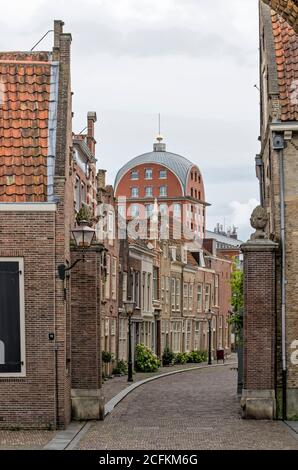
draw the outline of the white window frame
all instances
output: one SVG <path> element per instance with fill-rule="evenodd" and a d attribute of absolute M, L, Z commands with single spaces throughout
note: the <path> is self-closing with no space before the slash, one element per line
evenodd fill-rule
<path fill-rule="evenodd" d="M 145 189 L 145 197 L 152 198 L 153 196 L 153 187 L 151 186 L 146 186 Z"/>
<path fill-rule="evenodd" d="M 146 168 L 144 174 L 145 180 L 152 180 L 153 178 L 153 170 L 149 168 Z M 150 173 L 150 176 L 147 176 L 147 172 Z"/>
<path fill-rule="evenodd" d="M 167 186 L 165 185 L 161 186 L 160 185 L 159 192 L 159 196 L 162 197 L 167 197 Z"/>
<path fill-rule="evenodd" d="M 137 187 L 132 187 L 131 190 L 131 197 L 134 198 L 138 198 L 139 196 L 139 188 Z"/>
<path fill-rule="evenodd" d="M 202 312 L 203 306 L 203 287 L 202 283 L 198 283 L 197 286 L 197 310 L 198 312 Z M 200 297 L 200 301 L 199 299 Z"/>
<path fill-rule="evenodd" d="M 138 170 L 132 170 L 131 173 L 131 180 L 133 180 L 134 181 L 139 179 L 139 174 Z"/>
<path fill-rule="evenodd" d="M 159 179 L 163 179 L 163 180 L 167 179 L 167 170 L 160 170 L 159 173 Z"/>
<path fill-rule="evenodd" d="M 19 266 L 19 271 L 21 272 L 19 276 L 19 291 L 20 313 L 20 359 L 22 363 L 21 366 L 21 372 L 0 373 L 0 378 L 26 377 L 26 355 L 25 322 L 25 304 L 24 281 L 24 259 L 20 257 L 0 257 L 0 262 L 18 262 Z"/>

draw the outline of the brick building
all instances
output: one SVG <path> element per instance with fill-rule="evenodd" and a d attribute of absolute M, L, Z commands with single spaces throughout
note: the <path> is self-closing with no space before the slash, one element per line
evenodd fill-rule
<path fill-rule="evenodd" d="M 73 221 L 72 179 L 70 175 L 70 150 L 72 146 L 71 121 L 70 56 L 71 35 L 63 33 L 62 22 L 55 21 L 54 47 L 52 52 L 20 52 L 0 54 L 0 76 L 3 92 L 0 108 L 0 166 L 1 170 L 0 195 L 0 281 L 2 296 L 0 339 L 2 347 L 0 366 L 0 426 L 46 427 L 66 425 L 70 419 L 70 390 L 71 386 L 70 353 L 70 338 L 67 334 L 67 324 L 69 320 L 69 297 L 65 300 L 64 288 L 57 275 L 57 265 L 70 260 L 70 231 Z"/>
<path fill-rule="evenodd" d="M 261 151 L 256 160 L 258 177 L 260 182 L 261 203 L 266 210 L 268 217 L 266 231 L 268 238 L 277 243 L 279 248 L 276 260 L 276 306 L 277 332 L 271 330 L 277 345 L 273 347 L 275 360 L 271 368 L 271 380 L 277 403 L 277 417 L 297 418 L 298 408 L 298 367 L 292 359 L 297 348 L 298 330 L 296 285 L 297 285 L 297 211 L 297 154 L 298 144 L 297 121 L 298 117 L 297 94 L 298 72 L 297 73 L 298 56 L 297 52 L 298 36 L 290 25 L 277 13 L 261 2 L 260 7 L 260 67 L 261 89 Z"/>
<path fill-rule="evenodd" d="M 130 239 L 121 245 L 120 260 L 126 254 L 124 280 L 120 280 L 121 286 L 127 279 L 128 285 L 125 296 L 130 288 L 132 298 L 135 302 L 135 313 L 133 317 L 133 335 L 134 343 L 143 342 L 161 356 L 166 346 L 170 347 L 174 352 L 189 352 L 195 349 L 208 349 L 208 324 L 205 313 L 210 309 L 214 312 L 212 331 L 212 349 L 223 348 L 230 354 L 231 345 L 229 323 L 231 290 L 230 286 L 231 260 L 218 257 L 216 240 L 210 240 L 210 244 L 205 247 L 206 208 L 209 204 L 205 200 L 205 193 L 202 175 L 198 167 L 183 157 L 166 151 L 166 147 L 159 136 L 152 152 L 137 157 L 130 161 L 118 172 L 115 183 L 115 193 L 118 200 L 119 213 L 123 217 L 127 216 L 127 225 Z M 120 311 L 123 328 L 127 328 L 120 299 Z M 125 358 L 125 346 L 121 346 L 121 357 Z"/>
<path fill-rule="evenodd" d="M 1 85 L 0 122 L 0 287 L 1 294 L 0 325 L 0 427 L 45 428 L 66 427 L 73 415 L 79 418 L 100 418 L 102 410 L 100 333 L 101 329 L 100 302 L 100 285 L 102 281 L 102 254 L 104 247 L 98 236 L 84 257 L 80 248 L 75 248 L 71 239 L 71 230 L 76 227 L 75 216 L 87 208 L 91 223 L 96 223 L 97 187 L 94 133 L 95 113 L 88 113 L 88 130 L 86 135 L 72 135 L 71 74 L 71 35 L 63 32 L 63 22 L 54 21 L 54 50 L 47 52 L 0 52 L 0 81 Z"/>

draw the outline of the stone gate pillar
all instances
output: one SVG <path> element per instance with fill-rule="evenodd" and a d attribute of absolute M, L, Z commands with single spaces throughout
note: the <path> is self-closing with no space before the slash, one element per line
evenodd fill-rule
<path fill-rule="evenodd" d="M 71 272 L 71 297 L 72 301 L 71 310 L 71 383 L 72 413 L 73 419 L 83 420 L 94 419 L 103 419 L 104 401 L 101 390 L 102 381 L 101 358 L 101 291 L 101 259 L 102 245 L 93 244 L 85 253 L 84 260 L 77 263 Z M 71 254 L 72 264 L 82 258 L 82 253 L 73 247 Z"/>
<path fill-rule="evenodd" d="M 275 263 L 277 244 L 267 239 L 264 232 L 267 222 L 267 212 L 261 207 L 257 207 L 253 213 L 251 220 L 252 227 L 256 228 L 256 232 L 247 243 L 243 244 L 241 248 L 244 255 L 244 328 L 243 332 L 244 350 L 244 381 L 241 404 L 243 417 L 257 419 L 274 419 L 276 415 L 275 374 L 275 348 L 276 326 L 275 289 Z"/>

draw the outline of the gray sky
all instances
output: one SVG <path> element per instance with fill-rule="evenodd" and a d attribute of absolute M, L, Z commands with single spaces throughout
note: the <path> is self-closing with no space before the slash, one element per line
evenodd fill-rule
<path fill-rule="evenodd" d="M 100 168 L 108 168 L 108 182 L 113 183 L 116 172 L 127 160 L 150 150 L 157 132 L 157 113 L 162 114 L 162 130 L 168 150 L 184 155 L 200 167 L 205 181 L 207 199 L 213 206 L 207 210 L 208 228 L 213 229 L 217 221 L 227 225 L 236 224 L 243 240 L 250 235 L 249 216 L 258 199 L 258 185 L 255 177 L 254 158 L 259 149 L 257 138 L 259 134 L 259 92 L 254 86 L 258 82 L 258 0 L 170 0 L 51 0 L 16 0 L 12 2 L 3 2 L 0 20 L 0 50 L 29 50 L 52 25 L 53 19 L 62 19 L 65 23 L 65 32 L 72 32 L 72 86 L 74 93 L 74 130 L 79 132 L 85 125 L 86 111 L 96 111 L 99 119 L 97 126 L 97 154 Z M 38 47 L 45 50 L 52 46 L 52 35 Z"/>

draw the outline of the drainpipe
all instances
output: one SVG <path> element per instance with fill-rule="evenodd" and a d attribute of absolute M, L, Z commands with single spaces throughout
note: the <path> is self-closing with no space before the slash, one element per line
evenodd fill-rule
<path fill-rule="evenodd" d="M 279 162 L 280 188 L 280 235 L 282 255 L 281 264 L 281 310 L 282 332 L 282 396 L 283 394 L 282 412 L 283 420 L 287 420 L 287 370 L 286 347 L 286 270 L 286 261 L 285 238 L 285 190 L 284 167 L 284 156 L 283 152 L 285 145 L 284 137 L 279 134 L 273 134 L 273 148 L 278 152 Z"/>

